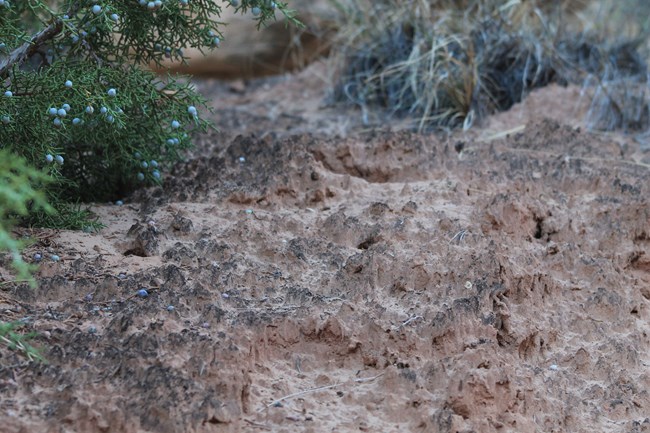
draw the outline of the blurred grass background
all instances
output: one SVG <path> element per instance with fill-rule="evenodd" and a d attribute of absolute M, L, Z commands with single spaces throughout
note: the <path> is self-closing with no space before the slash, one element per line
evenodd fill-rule
<path fill-rule="evenodd" d="M 581 85 L 592 98 L 586 121 L 589 127 L 605 131 L 617 130 L 637 134 L 646 134 L 650 123 L 648 105 L 648 34 L 650 26 L 650 2 L 639 0 L 614 1 L 564 0 L 437 0 L 331 0 L 342 21 L 332 50 L 338 73 L 329 100 L 359 108 L 365 124 L 383 123 L 395 117 L 409 120 L 413 129 L 468 128 L 495 112 L 505 110 L 523 99 L 531 90 L 552 83 Z"/>

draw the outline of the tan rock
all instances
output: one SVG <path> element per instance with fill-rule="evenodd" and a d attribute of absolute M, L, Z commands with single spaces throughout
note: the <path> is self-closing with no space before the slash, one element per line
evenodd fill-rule
<path fill-rule="evenodd" d="M 276 14 L 278 19 L 257 31 L 257 24 L 250 13 L 243 15 L 234 13 L 234 8 L 224 6 L 222 15 L 218 20 L 227 24 L 220 28 L 224 36 L 224 40 L 219 47 L 204 55 L 197 49 L 184 50 L 189 59 L 185 65 L 178 61 L 167 60 L 162 64 L 172 72 L 200 76 L 208 76 L 225 79 L 248 78 L 271 75 L 302 68 L 328 52 L 331 39 L 334 34 L 334 9 L 324 0 L 309 1 L 300 0 L 290 2 L 288 6 L 298 12 L 296 17 L 306 26 L 302 28 L 289 24 L 281 13 Z M 152 65 L 155 71 L 160 69 Z"/>

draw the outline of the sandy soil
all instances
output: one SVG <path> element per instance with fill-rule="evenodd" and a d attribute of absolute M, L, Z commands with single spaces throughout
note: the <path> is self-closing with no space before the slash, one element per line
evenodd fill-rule
<path fill-rule="evenodd" d="M 199 82 L 217 109 L 213 117 L 223 131 L 203 137 L 196 151 L 167 177 L 164 187 L 137 192 L 121 206 L 98 205 L 93 208 L 107 227 L 98 234 L 35 230 L 39 242 L 25 253 L 60 254 L 61 262 L 42 261 L 38 289 L 2 285 L 0 311 L 3 320 L 22 319 L 40 335 L 35 341 L 49 361 L 47 365 L 30 364 L 3 348 L 0 360 L 0 429 L 4 432 L 464 432 L 650 432 L 650 154 L 625 136 L 591 134 L 580 128 L 579 90 L 552 87 L 536 91 L 526 102 L 489 120 L 482 128 L 445 135 L 420 135 L 401 130 L 397 124 L 373 130 L 359 125 L 360 114 L 324 105 L 324 68 L 316 64 L 300 74 L 247 83 Z M 147 299 L 135 295 L 140 287 L 149 290 Z"/>

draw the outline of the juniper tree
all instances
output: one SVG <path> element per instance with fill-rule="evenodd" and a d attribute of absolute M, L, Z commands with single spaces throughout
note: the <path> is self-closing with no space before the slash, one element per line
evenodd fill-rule
<path fill-rule="evenodd" d="M 186 80 L 175 77 L 159 78 L 146 67 L 152 64 L 160 66 L 163 60 L 186 61 L 183 50 L 190 46 L 203 51 L 219 46 L 223 38 L 218 20 L 223 7 L 235 8 L 237 13 L 249 13 L 260 25 L 273 18 L 278 11 L 295 21 L 286 3 L 263 0 L 234 0 L 223 3 L 211 0 L 0 0 L 0 147 L 9 149 L 55 179 L 47 194 L 57 210 L 69 209 L 67 202 L 112 199 L 142 183 L 159 183 L 165 172 L 191 144 L 191 131 L 204 130 L 209 125 L 201 114 L 206 110 L 205 102 Z"/>
<path fill-rule="evenodd" d="M 191 146 L 192 132 L 208 128 L 205 101 L 183 77 L 158 77 L 147 68 L 152 64 L 160 67 L 164 61 L 186 61 L 183 50 L 190 47 L 205 51 L 218 47 L 223 39 L 218 19 L 224 7 L 234 8 L 236 13 L 249 14 L 259 27 L 278 14 L 297 24 L 286 3 L 267 0 L 152 0 L 0 0 L 0 155 L 5 161 L 17 157 L 18 167 L 8 163 L 0 164 L 0 249 L 10 249 L 16 255 L 16 245 L 9 241 L 7 220 L 12 216 L 29 214 L 31 221 L 55 227 L 79 228 L 92 226 L 88 216 L 75 204 L 79 202 L 111 200 L 139 186 L 161 182 L 167 169 Z M 56 212 L 45 213 L 43 203 L 33 201 L 31 185 L 43 188 L 44 180 L 30 171 L 29 166 L 50 177 L 45 194 Z M 13 202 L 3 199 L 18 196 Z"/>

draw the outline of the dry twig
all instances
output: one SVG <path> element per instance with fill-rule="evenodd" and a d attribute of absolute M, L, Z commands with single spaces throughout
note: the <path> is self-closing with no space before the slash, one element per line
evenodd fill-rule
<path fill-rule="evenodd" d="M 335 384 L 323 386 L 312 388 L 287 395 L 276 400 L 268 404 L 262 408 L 257 411 L 262 412 L 267 409 L 282 402 L 283 401 L 287 400 L 304 395 L 316 392 L 334 388 L 350 382 L 340 382 Z M 384 372 L 375 376 L 366 378 L 362 378 L 354 379 L 352 383 L 362 383 L 369 382 L 378 378 L 384 375 Z"/>

